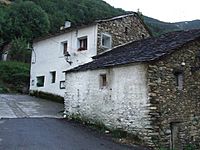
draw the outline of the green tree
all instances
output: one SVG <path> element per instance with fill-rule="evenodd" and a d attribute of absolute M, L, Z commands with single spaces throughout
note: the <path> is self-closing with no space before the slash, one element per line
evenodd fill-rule
<path fill-rule="evenodd" d="M 27 48 L 27 40 L 21 37 L 22 38 L 16 38 L 12 40 L 11 45 L 12 46 L 9 53 L 10 59 L 13 61 L 26 62 L 30 62 L 30 59 L 31 53 Z"/>
<path fill-rule="evenodd" d="M 3 27 L 5 26 L 6 28 L 5 23 L 6 21 L 7 7 L 3 5 L 0 5 L 0 47 L 2 45 L 4 40 L 3 37 Z"/>
<path fill-rule="evenodd" d="M 117 9 L 111 6 L 105 2 L 101 0 L 59 0 L 59 2 L 56 0 L 34 0 L 34 2 L 42 8 L 48 14 L 51 26 L 50 31 L 50 32 L 54 32 L 59 30 L 60 26 L 64 25 L 64 21 L 66 20 L 71 21 L 73 25 L 82 24 L 86 24 L 95 20 L 119 15 L 125 13 L 125 11 L 121 9 Z"/>
<path fill-rule="evenodd" d="M 29 1 L 17 1 L 12 3 L 9 9 L 7 17 L 6 24 L 8 27 L 9 28 L 5 28 L 3 32 L 7 40 L 10 40 L 16 37 L 16 38 L 23 37 L 29 41 L 30 41 L 35 38 L 43 35 L 47 33 L 48 33 L 50 25 L 48 17 L 46 13 L 41 7 L 37 5 L 33 2 Z"/>

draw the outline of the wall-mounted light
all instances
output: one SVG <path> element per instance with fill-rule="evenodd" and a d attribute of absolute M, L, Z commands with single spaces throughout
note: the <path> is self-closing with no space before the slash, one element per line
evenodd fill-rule
<path fill-rule="evenodd" d="M 183 62 L 182 61 L 181 66 L 185 66 L 186 64 L 187 63 Z"/>
<path fill-rule="evenodd" d="M 28 50 L 29 50 L 33 52 L 35 57 L 35 59 L 31 60 L 32 62 L 30 63 L 35 64 L 36 62 L 36 54 L 33 48 L 33 46 L 32 48 L 28 42 L 27 49 Z"/>
<path fill-rule="evenodd" d="M 64 56 L 64 57 L 67 63 L 68 62 L 71 66 L 72 62 L 70 59 L 70 56 L 72 56 L 68 53 L 70 52 L 66 52 Z"/>

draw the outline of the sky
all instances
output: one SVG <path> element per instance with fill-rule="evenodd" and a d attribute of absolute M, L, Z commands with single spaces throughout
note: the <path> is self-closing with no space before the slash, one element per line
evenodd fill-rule
<path fill-rule="evenodd" d="M 197 19 L 200 19 L 200 0 L 103 0 L 105 1 L 116 8 L 121 8 L 127 11 L 133 11 L 137 12 L 138 8 L 143 15 L 157 19 L 162 21 L 169 22 L 189 21 Z"/>

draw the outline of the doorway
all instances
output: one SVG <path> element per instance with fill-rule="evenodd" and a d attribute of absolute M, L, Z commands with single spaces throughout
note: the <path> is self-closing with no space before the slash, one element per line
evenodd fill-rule
<path fill-rule="evenodd" d="M 170 148 L 173 150 L 181 150 L 183 149 L 180 138 L 180 129 L 181 123 L 179 122 L 172 122 L 171 124 L 170 122 L 171 135 L 170 144 Z"/>

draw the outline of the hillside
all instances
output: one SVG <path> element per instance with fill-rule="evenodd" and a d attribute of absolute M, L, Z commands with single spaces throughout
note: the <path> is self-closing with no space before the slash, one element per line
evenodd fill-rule
<path fill-rule="evenodd" d="M 114 16 L 117 16 L 126 13 L 123 9 L 115 8 L 111 6 L 105 2 L 101 0 L 60 0 L 58 4 L 58 0 L 31 0 L 34 2 L 42 8 L 48 15 L 50 22 L 50 32 L 54 32 L 58 30 L 60 26 L 64 24 L 64 21 L 68 20 L 72 22 L 73 25 L 88 23 L 98 19 L 107 18 Z"/>
<path fill-rule="evenodd" d="M 32 39 L 43 35 L 48 33 L 57 32 L 64 23 L 67 20 L 72 22 L 72 25 L 84 24 L 89 23 L 95 20 L 100 19 L 107 18 L 127 13 L 129 13 L 119 8 L 115 8 L 111 6 L 107 3 L 102 0 L 60 0 L 59 2 L 56 0 L 27 0 L 21 1 L 11 0 L 13 1 L 5 0 L 0 0 L 0 35 L 1 33 L 0 41 L 9 41 L 15 38 L 24 37 L 27 41 L 31 41 Z M 200 28 L 200 20 L 172 23 L 168 23 L 160 21 L 151 17 L 143 16 L 144 21 L 151 30 L 155 36 L 168 32 L 179 30 L 184 30 L 196 28 Z"/>
<path fill-rule="evenodd" d="M 187 21 L 174 23 L 174 25 L 183 30 L 194 29 L 199 29 L 200 27 L 200 20 L 194 20 L 192 21 Z"/>
<path fill-rule="evenodd" d="M 150 17 L 144 16 L 144 21 L 148 26 L 151 30 L 155 36 L 168 32 L 180 30 L 199 29 L 200 27 L 200 20 L 188 21 L 172 23 L 163 22 L 156 19 Z"/>

